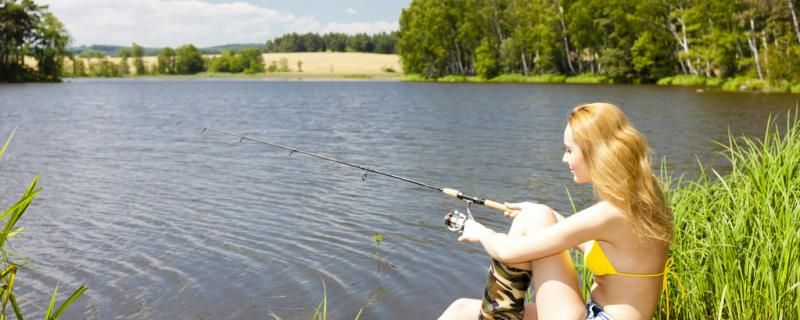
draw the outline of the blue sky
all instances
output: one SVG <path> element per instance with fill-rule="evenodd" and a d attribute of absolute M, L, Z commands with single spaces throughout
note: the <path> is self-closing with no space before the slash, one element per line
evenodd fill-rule
<path fill-rule="evenodd" d="M 133 42 L 149 47 L 176 46 L 189 43 L 202 47 L 232 43 L 261 43 L 269 39 L 291 32 L 314 32 L 318 33 L 341 32 L 352 34 L 361 32 L 374 33 L 398 30 L 397 23 L 401 10 L 409 5 L 411 0 L 391 0 L 371 1 L 353 0 L 331 1 L 309 0 L 276 1 L 260 0 L 38 0 L 37 3 L 50 5 L 50 9 L 65 25 L 72 37 L 74 46 L 97 44 L 129 45 Z"/>

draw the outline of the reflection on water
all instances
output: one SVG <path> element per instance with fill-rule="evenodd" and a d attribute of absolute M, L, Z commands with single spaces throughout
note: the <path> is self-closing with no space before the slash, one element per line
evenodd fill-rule
<path fill-rule="evenodd" d="M 0 85 L 0 127 L 5 137 L 13 126 L 20 127 L 1 167 L 3 204 L 8 205 L 35 173 L 41 173 L 43 191 L 21 223 L 28 230 L 16 241 L 15 248 L 29 258 L 32 269 L 21 272 L 19 287 L 24 308 L 43 314 L 51 288 L 60 280 L 65 291 L 86 283 L 91 289 L 67 314 L 67 318 L 114 319 L 264 319 L 271 311 L 287 319 L 306 318 L 322 297 L 324 280 L 330 319 L 350 319 L 363 307 L 363 319 L 392 318 L 426 319 L 435 317 L 457 296 L 480 297 L 489 262 L 478 246 L 459 244 L 441 221 L 445 213 L 464 204 L 402 182 L 370 174 L 363 183 L 357 170 L 260 145 L 175 125 L 178 120 L 238 132 L 317 152 L 411 178 L 501 201 L 536 200 L 568 213 L 567 187 L 580 207 L 591 203 L 591 189 L 573 184 L 561 160 L 563 131 L 567 111 L 580 102 L 607 101 L 618 104 L 648 137 L 658 159 L 666 158 L 675 174 L 696 175 L 696 158 L 723 170 L 726 165 L 711 140 L 726 140 L 727 133 L 761 135 L 768 115 L 793 108 L 797 100 L 791 95 L 696 93 L 693 89 L 634 86 L 435 84 L 384 82 L 304 82 L 185 80 L 84 80 L 61 84 Z M 474 209 L 476 217 L 499 229 L 510 223 L 493 211 Z M 384 236 L 377 255 L 374 234 Z"/>

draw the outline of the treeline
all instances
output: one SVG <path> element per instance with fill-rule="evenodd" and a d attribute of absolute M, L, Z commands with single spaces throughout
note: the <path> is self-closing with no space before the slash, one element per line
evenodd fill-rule
<path fill-rule="evenodd" d="M 800 82 L 800 29 L 797 16 L 798 0 L 464 0 L 413 0 L 408 8 L 402 11 L 397 46 L 406 72 L 432 78 L 450 75 L 477 75 L 487 79 L 503 74 L 519 74 L 527 76 L 546 74 L 592 74 L 623 82 L 652 82 L 675 75 L 688 75 L 711 78 L 726 78 L 745 76 L 772 82 Z"/>
<path fill-rule="evenodd" d="M 370 35 L 363 33 L 353 35 L 349 35 L 342 33 L 328 33 L 321 35 L 314 33 L 299 34 L 295 33 L 290 33 L 266 42 L 265 49 L 266 53 L 279 52 L 358 52 L 392 54 L 396 52 L 397 32 L 390 33 L 381 33 Z"/>
<path fill-rule="evenodd" d="M 130 75 L 140 76 L 147 75 L 190 75 L 202 72 L 246 73 L 251 74 L 269 72 L 286 72 L 295 71 L 302 72 L 302 61 L 297 61 L 296 69 L 291 69 L 286 58 L 271 61 L 269 65 L 265 65 L 261 50 L 257 48 L 245 48 L 236 52 L 232 50 L 224 50 L 221 55 L 211 56 L 203 56 L 201 51 L 192 44 L 183 45 L 177 48 L 166 47 L 157 52 L 157 57 L 149 63 L 145 63 L 144 54 L 146 50 L 141 46 L 135 43 L 130 47 L 120 47 L 118 51 L 114 56 L 110 56 L 101 51 L 95 50 L 85 50 L 76 56 L 67 56 L 67 63 L 60 74 L 64 77 L 122 77 Z"/>
<path fill-rule="evenodd" d="M 66 47 L 70 39 L 67 31 L 61 22 L 48 9 L 47 5 L 38 5 L 30 0 L 0 0 L 0 81 L 12 82 L 33 81 L 58 81 L 58 75 L 62 66 L 63 57 L 69 56 Z M 36 61 L 36 69 L 25 64 L 25 56 L 32 56 Z"/>

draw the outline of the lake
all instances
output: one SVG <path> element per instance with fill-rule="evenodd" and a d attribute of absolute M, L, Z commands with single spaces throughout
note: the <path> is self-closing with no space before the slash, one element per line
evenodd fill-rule
<path fill-rule="evenodd" d="M 458 297 L 481 298 L 489 261 L 479 246 L 456 243 L 457 235 L 446 230 L 442 218 L 451 209 L 464 210 L 464 202 L 399 181 L 369 173 L 364 181 L 360 170 L 199 129 L 205 127 L 227 130 L 323 154 L 439 186 L 499 201 L 540 201 L 563 213 L 571 213 L 567 188 L 579 209 L 592 203 L 591 187 L 573 184 L 568 168 L 562 163 L 562 136 L 568 111 L 581 102 L 605 101 L 619 105 L 650 141 L 656 160 L 666 159 L 672 176 L 697 177 L 699 161 L 724 173 L 729 168 L 714 141 L 727 141 L 728 134 L 762 136 L 769 116 L 795 109 L 798 95 L 696 92 L 694 88 L 614 85 L 453 84 L 364 81 L 155 80 L 82 80 L 58 84 L 0 84 L 0 130 L 4 142 L 14 127 L 19 127 L 5 157 L 0 162 L 2 205 L 9 207 L 36 174 L 41 174 L 42 191 L 19 224 L 26 230 L 11 241 L 20 261 L 27 260 L 17 279 L 18 300 L 29 317 L 43 315 L 54 286 L 61 281 L 61 298 L 84 283 L 89 291 L 65 314 L 65 319 L 270 319 L 271 311 L 285 319 L 308 319 L 326 291 L 329 319 L 352 319 L 363 306 L 362 319 L 433 319 Z M 511 222 L 495 211 L 474 207 L 475 217 L 497 230 L 506 229 Z M 379 245 L 372 238 L 377 232 L 384 237 Z"/>

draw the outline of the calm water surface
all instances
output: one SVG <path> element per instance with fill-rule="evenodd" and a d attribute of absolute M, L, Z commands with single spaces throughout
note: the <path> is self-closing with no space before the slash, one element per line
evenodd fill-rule
<path fill-rule="evenodd" d="M 88 80 L 57 84 L 0 85 L 0 131 L 5 139 L 13 127 L 19 126 L 10 150 L 0 164 L 2 205 L 13 203 L 33 176 L 40 172 L 43 191 L 20 222 L 26 229 L 13 246 L 31 268 L 21 271 L 17 286 L 29 318 L 41 316 L 54 286 L 60 281 L 64 293 L 86 283 L 90 291 L 65 315 L 70 319 L 268 319 L 271 311 L 287 319 L 308 319 L 326 287 L 329 319 L 351 319 L 364 306 L 363 319 L 433 319 L 456 297 L 481 297 L 489 260 L 478 246 L 461 244 L 444 228 L 441 217 L 451 209 L 464 207 L 459 201 L 373 174 L 362 183 L 360 171 L 257 144 L 174 124 L 177 120 L 239 132 L 333 156 L 412 178 L 501 201 L 536 200 L 568 214 L 567 187 L 581 208 L 591 203 L 591 189 L 573 184 L 567 168 L 560 162 L 566 112 L 579 102 L 608 101 L 620 106 L 649 139 L 658 159 L 665 158 L 676 175 L 696 176 L 698 160 L 724 171 L 726 165 L 712 140 L 726 140 L 728 130 L 737 135 L 761 135 L 768 115 L 794 108 L 798 96 L 709 92 L 696 94 L 695 89 L 627 86 L 432 84 L 385 82 L 302 82 L 187 80 Z M 477 208 L 473 213 L 496 229 L 506 229 L 510 223 L 495 212 Z M 371 238 L 377 232 L 385 237 L 379 247 Z"/>

